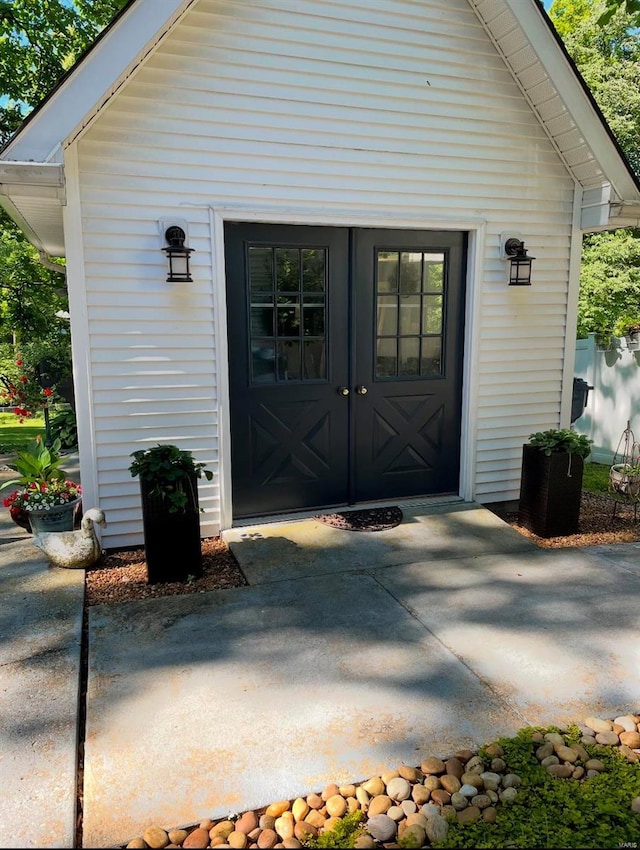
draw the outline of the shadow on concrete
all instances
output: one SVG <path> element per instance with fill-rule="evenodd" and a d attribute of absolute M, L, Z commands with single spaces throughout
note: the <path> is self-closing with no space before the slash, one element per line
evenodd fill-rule
<path fill-rule="evenodd" d="M 0 661 L 2 683 L 0 705 L 0 781 L 4 802 L 0 809 L 0 829 L 5 847 L 73 846 L 75 835 L 77 717 L 83 596 L 84 592 L 83 573 L 51 569 L 37 550 L 27 540 L 0 545 Z"/>
<path fill-rule="evenodd" d="M 444 755 L 463 745 L 476 745 L 527 723 L 578 721 L 587 713 L 613 714 L 639 706 L 637 633 L 640 577 L 628 564 L 621 568 L 599 553 L 590 555 L 578 550 L 540 550 L 481 508 L 449 508 L 411 516 L 399 528 L 372 535 L 346 533 L 310 522 L 239 530 L 235 551 L 253 586 L 217 592 L 91 608 L 85 799 L 85 844 L 92 846 L 124 842 L 160 816 L 167 826 L 190 823 L 321 788 L 327 781 L 357 781 L 402 761 L 417 765 L 426 753 Z"/>
<path fill-rule="evenodd" d="M 0 692 L 0 784 L 2 788 L 2 805 L 0 809 L 0 830 L 4 847 L 73 847 L 75 832 L 78 691 L 84 582 L 84 571 L 55 570 L 31 542 L 31 535 L 12 522 L 8 509 L 0 510 L 0 661 L 2 686 Z M 0 469 L 0 480 L 6 480 L 15 473 Z"/>

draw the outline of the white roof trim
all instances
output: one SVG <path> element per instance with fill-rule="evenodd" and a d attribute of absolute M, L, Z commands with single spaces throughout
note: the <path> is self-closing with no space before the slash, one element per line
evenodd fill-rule
<path fill-rule="evenodd" d="M 43 236 L 39 228 L 40 222 L 33 216 L 25 217 L 10 197 L 0 194 L 0 205 L 25 234 L 30 242 L 40 251 L 49 256 L 64 257 L 64 235 L 62 231 L 62 204 L 56 201 L 56 210 L 60 210 L 59 225 L 52 229 L 48 228 Z"/>
<path fill-rule="evenodd" d="M 622 204 L 611 207 L 611 214 L 608 220 L 606 227 L 598 229 L 625 228 L 640 228 L 640 204 Z M 595 228 L 588 228 L 592 230 Z"/>
<path fill-rule="evenodd" d="M 581 82 L 572 71 L 561 47 L 554 38 L 544 17 L 544 13 L 535 2 L 525 3 L 520 0 L 504 0 L 526 34 L 539 60 L 562 100 L 565 108 L 569 112 L 601 166 L 616 195 L 622 200 L 640 201 L 640 192 L 617 148 L 595 110 Z"/>
<path fill-rule="evenodd" d="M 3 151 L 1 159 L 46 162 L 54 157 L 61 143 L 71 134 L 79 131 L 84 125 L 113 95 L 138 65 L 142 57 L 154 47 L 195 0 L 136 0 L 98 41 L 86 56 L 35 113 Z"/>
<path fill-rule="evenodd" d="M 56 187 L 64 188 L 64 174 L 62 165 L 52 163 L 47 163 L 16 161 L 0 161 L 0 185 L 13 184 Z"/>
<path fill-rule="evenodd" d="M 64 256 L 64 239 L 62 227 L 62 208 L 66 200 L 64 169 L 60 164 L 25 162 L 0 162 L 0 205 L 26 234 L 30 242 L 43 252 L 52 256 Z M 23 203 L 28 212 L 23 212 L 21 208 Z M 53 217 L 55 224 L 50 224 Z"/>

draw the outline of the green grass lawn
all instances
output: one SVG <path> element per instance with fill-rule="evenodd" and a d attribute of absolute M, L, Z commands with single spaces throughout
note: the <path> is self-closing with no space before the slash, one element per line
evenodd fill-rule
<path fill-rule="evenodd" d="M 39 434 L 44 435 L 44 419 L 41 417 L 27 420 L 20 424 L 16 415 L 12 413 L 0 413 L 0 453 L 5 454 L 19 450 L 25 447 Z"/>
<path fill-rule="evenodd" d="M 583 490 L 598 494 L 609 494 L 609 476 L 610 466 L 602 464 L 588 462 L 584 464 L 583 486 Z"/>

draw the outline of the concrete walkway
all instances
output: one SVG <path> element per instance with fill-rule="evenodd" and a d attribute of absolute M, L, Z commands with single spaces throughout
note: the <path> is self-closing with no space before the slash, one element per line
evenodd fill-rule
<path fill-rule="evenodd" d="M 0 842 L 3 847 L 73 847 L 75 839 L 77 733 L 84 571 L 52 569 L 42 554 L 31 542 L 31 536 L 13 523 L 7 509 L 0 509 L 0 591 L 0 785 L 2 802 L 0 806 Z M 63 467 L 77 480 L 77 456 L 69 456 Z M 0 480 L 8 480 L 14 474 L 0 468 Z"/>
<path fill-rule="evenodd" d="M 481 507 L 462 504 L 406 511 L 401 527 L 376 534 L 357 534 L 329 528 L 314 521 L 236 529 L 226 535 L 252 586 L 244 588 L 91 608 L 89 620 L 89 670 L 84 799 L 84 844 L 90 848 L 124 843 L 155 821 L 166 827 L 188 824 L 322 788 L 329 781 L 358 781 L 400 762 L 418 764 L 425 754 L 446 755 L 459 746 L 476 745 L 528 723 L 562 722 L 594 714 L 613 716 L 640 707 L 640 649 L 637 638 L 640 615 L 639 545 L 593 550 L 540 550 Z"/>
<path fill-rule="evenodd" d="M 105 847 L 124 843 L 156 821 L 165 826 L 185 825 L 322 788 L 328 781 L 359 781 L 401 761 L 417 765 L 426 754 L 445 755 L 461 745 L 475 746 L 528 723 L 560 723 L 593 714 L 611 716 L 640 708 L 640 591 L 639 544 L 578 550 L 540 550 L 479 506 L 461 504 L 407 510 L 401 527 L 376 534 L 347 533 L 311 521 L 236 529 L 226 535 L 251 583 L 251 587 L 92 608 L 89 619 L 89 671 L 84 782 L 84 847 Z M 28 537 L 0 511 L 0 788 L 0 832 L 3 847 L 72 847 L 75 833 L 77 727 L 84 572 L 51 569 Z"/>

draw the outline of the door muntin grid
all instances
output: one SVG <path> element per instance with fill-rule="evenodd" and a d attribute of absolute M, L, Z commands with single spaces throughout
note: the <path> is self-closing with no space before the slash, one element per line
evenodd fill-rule
<path fill-rule="evenodd" d="M 249 243 L 247 261 L 249 292 L 249 359 L 252 384 L 327 381 L 327 250 L 323 247 L 293 247 Z"/>
<path fill-rule="evenodd" d="M 376 350 L 375 379 L 382 380 L 437 378 L 443 376 L 444 328 L 444 305 L 446 301 L 447 251 L 385 250 L 376 250 L 375 274 L 376 278 Z"/>

